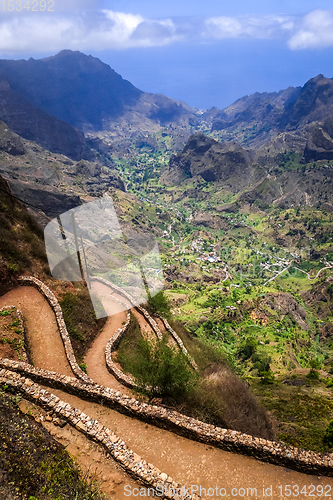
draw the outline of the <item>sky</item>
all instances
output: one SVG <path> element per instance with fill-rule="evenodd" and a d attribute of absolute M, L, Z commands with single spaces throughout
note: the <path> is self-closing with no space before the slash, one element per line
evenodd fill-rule
<path fill-rule="evenodd" d="M 302 86 L 311 78 L 321 73 L 328 77 L 333 77 L 333 0 L 235 0 L 231 1 L 221 0 L 171 0 L 162 3 L 151 0 L 1 0 L 0 5 L 0 58 L 13 59 L 23 59 L 48 57 L 64 49 L 78 50 L 99 58 L 140 89 L 147 92 L 161 93 L 200 109 L 208 109 L 214 106 L 222 109 L 241 97 L 256 92 L 275 92 L 291 86 Z"/>

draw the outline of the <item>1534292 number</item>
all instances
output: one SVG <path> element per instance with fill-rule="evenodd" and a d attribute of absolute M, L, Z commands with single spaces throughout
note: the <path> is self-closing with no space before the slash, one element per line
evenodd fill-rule
<path fill-rule="evenodd" d="M 41 12 L 45 11 L 50 12 L 54 12 L 54 0 L 1 0 L 1 4 L 3 8 L 3 11 L 13 12 L 14 11 L 18 12 L 22 11 Z"/>
<path fill-rule="evenodd" d="M 331 485 L 318 485 L 316 486 L 312 484 L 308 486 L 290 485 L 281 485 L 277 487 L 280 491 L 280 496 L 295 497 L 332 497 L 331 491 L 332 489 Z"/>

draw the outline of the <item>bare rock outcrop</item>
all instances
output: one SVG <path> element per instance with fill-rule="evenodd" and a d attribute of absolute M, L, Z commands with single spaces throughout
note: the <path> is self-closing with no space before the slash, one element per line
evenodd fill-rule
<path fill-rule="evenodd" d="M 304 330 L 308 330 L 308 326 L 305 320 L 306 320 L 307 314 L 304 308 L 298 304 L 296 300 L 288 293 L 280 292 L 282 293 L 267 293 L 261 304 L 267 305 L 271 310 L 280 312 L 284 315 L 289 314 L 299 325 Z"/>

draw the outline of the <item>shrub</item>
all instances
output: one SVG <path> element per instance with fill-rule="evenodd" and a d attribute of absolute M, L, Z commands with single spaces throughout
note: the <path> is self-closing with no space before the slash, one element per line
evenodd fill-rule
<path fill-rule="evenodd" d="M 87 374 L 87 367 L 85 363 L 78 363 L 78 365 L 83 372 Z"/>
<path fill-rule="evenodd" d="M 256 370 L 257 369 L 260 375 L 263 373 L 267 373 L 270 371 L 270 367 L 271 357 L 263 353 L 256 353 L 252 355 L 253 366 Z"/>
<path fill-rule="evenodd" d="M 326 429 L 325 434 L 323 440 L 324 444 L 328 445 L 330 448 L 333 447 L 333 421 L 332 419 Z"/>
<path fill-rule="evenodd" d="M 270 370 L 266 371 L 261 372 L 261 383 L 267 385 L 274 384 L 275 380 L 274 375 Z"/>
<path fill-rule="evenodd" d="M 257 348 L 257 343 L 256 339 L 252 337 L 248 337 L 245 341 L 243 341 L 239 347 L 238 354 L 244 359 L 249 359 L 255 352 Z"/>
<path fill-rule="evenodd" d="M 166 397 L 170 397 L 175 400 L 182 396 L 194 386 L 196 376 L 191 368 L 187 357 L 178 349 L 168 346 L 166 339 L 152 341 L 139 338 L 137 345 L 137 349 L 129 364 L 130 370 L 140 391 L 152 398 L 157 396 Z"/>
<path fill-rule="evenodd" d="M 158 313 L 164 315 L 168 315 L 170 312 L 170 308 L 166 297 L 163 291 L 159 291 L 154 297 L 150 296 L 148 300 L 147 307 L 147 308 L 150 313 L 150 314 L 154 314 Z"/>
<path fill-rule="evenodd" d="M 308 379 L 313 380 L 319 380 L 320 376 L 319 372 L 315 370 L 312 367 L 309 372 L 306 376 Z"/>
<path fill-rule="evenodd" d="M 312 359 L 311 361 L 310 359 L 309 366 L 314 369 L 319 369 L 321 368 L 321 364 L 320 360 L 316 359 Z"/>

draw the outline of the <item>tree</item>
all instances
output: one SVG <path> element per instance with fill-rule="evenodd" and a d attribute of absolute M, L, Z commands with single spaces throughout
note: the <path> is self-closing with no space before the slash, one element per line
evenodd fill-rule
<path fill-rule="evenodd" d="M 258 346 L 256 339 L 252 337 L 247 337 L 245 341 L 242 342 L 239 348 L 238 352 L 243 359 L 248 359 L 254 354 L 257 349 L 257 344 Z"/>

